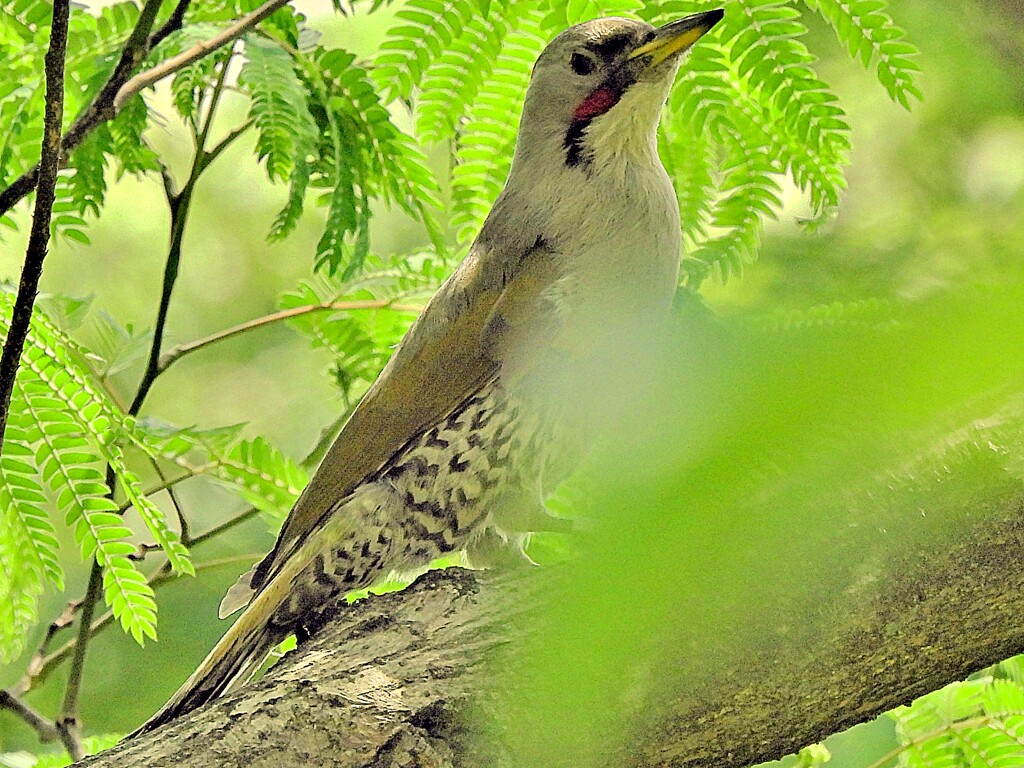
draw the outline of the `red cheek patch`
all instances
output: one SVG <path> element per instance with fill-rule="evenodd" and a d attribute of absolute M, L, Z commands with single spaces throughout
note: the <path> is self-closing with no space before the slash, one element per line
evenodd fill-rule
<path fill-rule="evenodd" d="M 607 86 L 601 86 L 589 94 L 573 113 L 573 122 L 588 120 L 605 113 L 619 101 L 620 96 L 615 90 Z"/>

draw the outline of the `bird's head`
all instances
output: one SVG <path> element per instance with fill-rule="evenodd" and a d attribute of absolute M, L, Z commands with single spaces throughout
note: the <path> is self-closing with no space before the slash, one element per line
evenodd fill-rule
<path fill-rule="evenodd" d="M 720 9 L 689 16 L 658 28 L 643 22 L 620 18 L 602 18 L 574 26 L 561 33 L 548 45 L 537 60 L 525 102 L 517 149 L 517 158 L 552 164 L 556 152 L 560 163 L 585 170 L 631 148 L 643 152 L 652 148 L 659 116 L 683 54 L 725 15 Z"/>

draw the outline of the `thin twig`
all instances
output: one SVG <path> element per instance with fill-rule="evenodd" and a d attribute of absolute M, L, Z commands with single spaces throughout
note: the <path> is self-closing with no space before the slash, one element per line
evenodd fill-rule
<path fill-rule="evenodd" d="M 73 624 L 75 616 L 81 605 L 81 600 L 72 600 L 67 603 L 59 616 L 50 623 L 43 638 L 29 662 L 24 674 L 14 690 L 17 694 L 25 694 L 33 688 L 33 679 L 38 673 L 46 657 L 50 644 L 55 636 L 60 632 Z"/>
<path fill-rule="evenodd" d="M 150 37 L 148 41 L 148 46 L 151 51 L 154 48 L 167 37 L 174 32 L 180 30 L 183 25 L 184 17 L 192 0 L 180 0 L 165 23 L 155 32 Z"/>
<path fill-rule="evenodd" d="M 45 742 L 56 740 L 60 734 L 55 724 L 25 702 L 14 692 L 0 689 L 0 710 L 7 709 L 13 712 L 36 731 L 40 741 Z"/>
<path fill-rule="evenodd" d="M 74 653 L 61 714 L 56 724 L 61 739 L 72 758 L 77 761 L 84 756 L 80 727 L 77 717 L 79 695 L 89 641 L 93 635 L 93 614 L 101 594 L 103 567 L 94 559 L 87 590 L 82 602 L 79 631 L 74 643 Z M 161 341 L 172 289 L 177 277 L 177 270 L 185 224 L 195 183 L 208 163 L 208 158 L 203 143 L 211 127 L 215 112 L 217 89 L 202 134 L 203 140 L 196 148 L 192 170 L 188 182 L 180 195 L 173 196 L 168 187 L 168 201 L 172 214 L 172 233 L 165 274 L 161 303 L 150 351 L 151 369 L 159 358 Z M 138 415 L 155 375 L 148 369 L 127 412 L 133 416 Z M 110 498 L 114 496 L 116 477 L 112 464 L 107 465 L 106 479 Z M 218 84 L 223 87 L 225 71 L 230 62 L 230 55 L 224 65 Z M 184 532 L 187 537 L 187 525 Z M 60 144 L 58 135 L 57 148 Z"/>
<path fill-rule="evenodd" d="M 52 670 L 74 652 L 78 644 L 77 639 L 72 639 L 41 659 L 34 672 L 19 681 L 19 689 L 27 685 L 26 690 L 33 688 L 47 679 Z M 239 563 L 251 563 L 260 558 L 263 553 L 247 553 L 194 564 L 196 572 Z M 173 572 L 166 563 L 154 571 L 147 579 L 148 584 L 155 588 L 165 583 L 181 577 Z M 114 615 L 109 609 L 91 623 L 90 636 L 95 636 L 113 622 Z"/>
<path fill-rule="evenodd" d="M 200 156 L 204 157 L 206 142 L 212 127 L 223 90 L 226 82 L 227 76 L 234 53 L 234 42 L 228 52 L 224 62 L 221 66 L 215 83 L 210 92 L 210 97 L 205 119 L 201 130 L 197 136 L 195 145 Z"/>
<path fill-rule="evenodd" d="M 56 724 L 62 742 L 74 761 L 82 759 L 85 755 L 81 739 L 81 733 L 77 715 L 78 711 L 78 699 L 84 672 L 85 658 L 92 629 L 92 619 L 96 603 L 100 596 L 103 570 L 98 561 L 94 560 L 86 593 L 82 601 L 82 610 L 79 622 L 79 630 L 70 672 L 65 691 L 65 697 L 60 716 Z"/>
<path fill-rule="evenodd" d="M 389 299 L 372 300 L 333 301 L 290 308 L 244 322 L 235 326 L 222 330 L 200 339 L 174 347 L 165 354 L 160 362 L 159 371 L 163 372 L 182 357 L 215 343 L 235 336 L 256 328 L 276 323 L 309 313 L 329 310 L 343 311 L 387 309 L 406 312 L 420 312 L 422 307 L 406 304 L 394 303 Z"/>
<path fill-rule="evenodd" d="M 250 119 L 225 136 L 220 142 L 207 152 L 205 161 L 207 165 L 211 163 L 232 143 L 243 133 L 253 126 L 255 121 L 254 119 Z"/>
<path fill-rule="evenodd" d="M 204 146 L 212 126 L 220 93 L 224 86 L 227 70 L 231 62 L 230 54 L 222 66 L 217 82 L 214 86 L 210 105 L 204 124 L 197 137 L 193 160 L 188 179 L 179 193 L 175 194 L 166 176 L 164 182 L 167 201 L 171 214 L 171 226 L 170 243 L 166 260 L 160 300 L 147 364 L 128 413 L 133 416 L 138 414 L 153 384 L 162 372 L 160 365 L 161 350 L 166 322 L 171 299 L 178 275 L 185 229 L 188 219 L 195 187 L 200 177 L 212 161 Z M 235 138 L 240 134 L 236 132 L 231 135 Z"/>
<path fill-rule="evenodd" d="M 45 58 L 45 76 L 46 82 L 44 127 L 39 166 L 39 186 L 27 249 L 9 330 L 0 361 L 0 449 L 8 417 L 13 386 L 28 333 L 44 261 L 47 254 L 61 146 L 61 134 L 64 106 L 64 74 L 70 0 L 54 0 L 49 46 Z"/>
<path fill-rule="evenodd" d="M 152 459 L 152 467 L 163 482 L 165 490 L 175 511 L 179 525 L 180 533 L 180 540 L 185 547 L 190 547 L 192 540 L 190 536 L 190 529 L 188 521 L 179 502 L 172 483 L 167 483 L 167 478 L 156 459 Z"/>
<path fill-rule="evenodd" d="M 184 481 L 203 474 L 203 468 L 209 465 L 201 465 L 201 467 L 186 467 L 185 473 L 179 476 L 164 480 L 145 489 L 142 495 L 148 497 L 158 493 L 176 485 Z M 122 515 L 134 506 L 131 502 L 125 502 L 118 507 L 117 514 Z"/>
<path fill-rule="evenodd" d="M 245 511 L 234 516 L 190 540 L 192 548 L 233 528 L 247 521 L 257 515 L 259 510 L 254 507 L 250 507 Z"/>
<path fill-rule="evenodd" d="M 137 75 L 123 85 L 113 101 L 113 110 L 117 113 L 129 99 L 147 87 L 204 57 L 221 47 L 235 40 L 243 34 L 282 7 L 287 4 L 288 0 L 269 0 L 257 9 L 242 17 L 229 27 L 208 40 L 199 43 L 178 55 L 164 61 L 150 69 Z"/>

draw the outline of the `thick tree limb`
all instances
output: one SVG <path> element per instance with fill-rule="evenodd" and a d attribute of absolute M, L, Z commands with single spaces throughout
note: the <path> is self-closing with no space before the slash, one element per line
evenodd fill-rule
<path fill-rule="evenodd" d="M 469 766 L 487 768 L 511 763 L 499 755 L 479 756 L 464 715 L 490 716 L 494 694 L 490 668 L 482 662 L 498 647 L 506 655 L 526 636 L 540 595 L 553 600 L 551 569 L 498 576 L 455 570 L 427 575 L 405 592 L 372 598 L 344 610 L 311 641 L 284 660 L 266 678 L 173 724 L 84 762 L 93 768 L 173 765 L 177 767 L 313 765 L 352 768 L 399 766 Z M 884 587 L 867 600 L 850 596 L 844 621 L 829 622 L 830 630 L 794 641 L 776 626 L 753 627 L 757 649 L 742 666 L 713 664 L 714 648 L 697 661 L 702 672 L 660 699 L 660 721 L 606 761 L 615 766 L 741 767 L 780 756 L 1024 650 L 1024 570 L 1019 567 L 1024 538 L 1019 490 L 957 539 L 956 544 L 893 560 L 883 577 Z"/>

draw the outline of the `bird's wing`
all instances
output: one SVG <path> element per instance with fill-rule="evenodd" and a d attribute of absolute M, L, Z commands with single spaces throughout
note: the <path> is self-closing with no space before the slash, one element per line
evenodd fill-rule
<path fill-rule="evenodd" d="M 508 343 L 520 338 L 536 313 L 543 289 L 554 279 L 550 246 L 539 236 L 520 249 L 503 248 L 504 254 L 478 244 L 455 273 L 439 289 L 404 338 L 391 360 L 360 402 L 287 518 L 274 549 L 233 587 L 220 607 L 223 617 L 248 602 L 252 595 L 268 582 L 292 548 L 336 502 L 350 494 L 357 485 L 378 469 L 412 437 L 442 419 L 458 404 L 496 374 Z"/>

